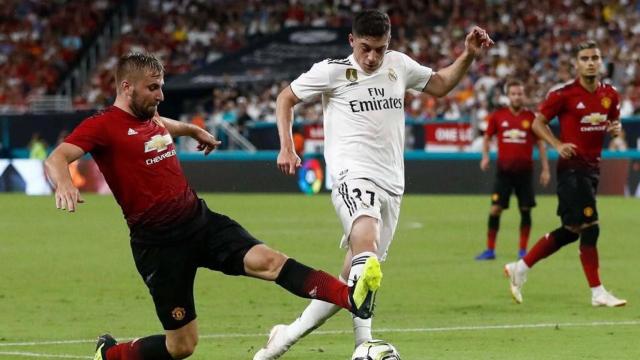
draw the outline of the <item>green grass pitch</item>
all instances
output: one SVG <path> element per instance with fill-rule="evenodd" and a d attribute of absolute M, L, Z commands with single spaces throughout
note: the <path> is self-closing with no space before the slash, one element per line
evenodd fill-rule
<path fill-rule="evenodd" d="M 399 226 L 387 261 L 383 265 L 384 277 L 374 320 L 374 336 L 395 344 L 405 360 L 455 359 L 640 359 L 640 272 L 637 267 L 640 250 L 640 200 L 611 197 L 599 197 L 601 225 L 600 250 L 601 276 L 606 287 L 630 302 L 625 308 L 591 308 L 589 290 L 581 268 L 575 243 L 535 266 L 524 289 L 524 304 L 513 304 L 501 267 L 516 257 L 519 215 L 514 208 L 503 214 L 497 249 L 498 260 L 478 263 L 472 258 L 484 248 L 489 196 L 408 196 L 404 198 Z M 162 331 L 147 290 L 136 272 L 129 248 L 127 227 L 113 198 L 88 195 L 77 213 L 69 214 L 55 209 L 53 198 L 3 194 L 0 198 L 0 359 L 92 359 L 95 336 L 108 331 L 120 339 L 156 334 Z M 308 300 L 296 298 L 274 284 L 248 278 L 226 276 L 202 269 L 196 280 L 196 298 L 201 339 L 193 359 L 251 359 L 273 324 L 291 321 L 302 311 Z M 236 219 L 258 238 L 304 263 L 337 274 L 344 253 L 338 247 L 341 230 L 328 196 L 204 194 L 209 206 Z M 344 310 L 294 347 L 283 359 L 300 360 L 348 360 L 353 349 L 350 316 Z M 558 226 L 555 197 L 540 197 L 534 213 L 531 245 L 544 233 Z"/>

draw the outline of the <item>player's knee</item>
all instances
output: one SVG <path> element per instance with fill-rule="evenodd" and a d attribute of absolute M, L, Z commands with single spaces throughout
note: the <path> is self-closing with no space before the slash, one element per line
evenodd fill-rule
<path fill-rule="evenodd" d="M 253 275 L 266 280 L 275 280 L 280 272 L 287 258 L 285 255 L 266 246 L 262 245 L 258 245 L 250 250 L 245 257 L 244 261 L 246 274 Z"/>
<path fill-rule="evenodd" d="M 198 343 L 198 338 L 197 334 L 189 334 L 189 335 L 181 337 L 175 341 L 167 341 L 167 349 L 172 358 L 176 360 L 184 359 L 192 355 L 195 351 L 196 347 Z"/>
<path fill-rule="evenodd" d="M 354 221 L 349 238 L 350 247 L 354 255 L 364 251 L 376 251 L 379 240 L 379 228 L 378 219 L 368 216 L 362 216 Z"/>
<path fill-rule="evenodd" d="M 596 247 L 600 231 L 597 223 L 587 227 L 583 229 L 580 238 L 580 246 L 591 246 Z"/>
<path fill-rule="evenodd" d="M 579 237 L 579 233 L 570 229 L 569 227 L 565 226 L 566 227 L 561 227 L 557 229 L 553 232 L 554 240 L 559 247 L 561 247 L 571 243 L 577 241 Z"/>
<path fill-rule="evenodd" d="M 501 206 L 496 205 L 492 205 L 490 209 L 490 215 L 493 216 L 500 216 L 503 210 Z"/>

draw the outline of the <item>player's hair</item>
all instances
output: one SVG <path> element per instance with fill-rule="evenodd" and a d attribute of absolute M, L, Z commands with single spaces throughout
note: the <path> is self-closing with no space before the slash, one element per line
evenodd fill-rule
<path fill-rule="evenodd" d="M 352 26 L 352 34 L 361 37 L 365 36 L 376 37 L 381 37 L 387 35 L 390 31 L 391 26 L 389 17 L 387 14 L 375 9 L 369 9 L 359 12 L 354 18 Z"/>
<path fill-rule="evenodd" d="M 574 51 L 574 57 L 577 57 L 579 52 L 586 49 L 599 49 L 598 44 L 593 40 L 587 40 L 582 42 L 581 42 L 575 46 Z"/>
<path fill-rule="evenodd" d="M 514 86 L 520 86 L 524 87 L 524 83 L 521 81 L 517 79 L 511 79 L 507 81 L 504 86 L 504 93 L 507 94 L 509 89 Z"/>
<path fill-rule="evenodd" d="M 135 52 L 122 56 L 118 61 L 115 73 L 116 84 L 120 84 L 122 80 L 127 79 L 131 80 L 136 77 L 141 75 L 143 70 L 148 70 L 154 73 L 164 74 L 164 67 L 158 58 L 151 54 L 147 54 Z"/>

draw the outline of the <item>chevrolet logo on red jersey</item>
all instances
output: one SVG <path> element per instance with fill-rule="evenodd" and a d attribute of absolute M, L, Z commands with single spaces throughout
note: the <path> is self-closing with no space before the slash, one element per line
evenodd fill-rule
<path fill-rule="evenodd" d="M 524 131 L 517 129 L 511 129 L 503 132 L 503 137 L 506 138 L 515 140 L 516 139 L 521 139 L 525 138 L 527 133 Z"/>
<path fill-rule="evenodd" d="M 581 119 L 580 123 L 585 124 L 590 124 L 591 126 L 595 126 L 605 122 L 607 121 L 607 115 L 599 113 L 592 113 L 590 114 L 585 116 Z"/>
<path fill-rule="evenodd" d="M 173 143 L 172 137 L 168 134 L 163 135 L 154 135 L 149 141 L 145 142 L 145 154 L 154 150 L 158 152 L 166 150 L 168 146 Z"/>

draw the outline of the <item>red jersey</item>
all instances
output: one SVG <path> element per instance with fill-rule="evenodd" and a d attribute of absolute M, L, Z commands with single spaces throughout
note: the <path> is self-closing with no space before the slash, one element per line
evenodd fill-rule
<path fill-rule="evenodd" d="M 187 183 L 176 155 L 176 150 L 171 136 L 165 128 L 151 119 L 142 121 L 114 105 L 86 119 L 66 138 L 65 142 L 75 145 L 90 153 L 98 165 L 123 212 L 129 227 L 138 226 L 153 228 L 161 227 L 182 222 L 196 215 L 198 208 L 198 200 L 195 193 Z"/>
<path fill-rule="evenodd" d="M 596 90 L 592 93 L 585 89 L 577 79 L 556 89 L 552 89 L 545 100 L 540 106 L 540 111 L 549 121 L 557 116 L 560 123 L 560 140 L 564 143 L 572 143 L 576 145 L 576 155 L 569 159 L 558 159 L 558 170 L 571 169 L 578 169 L 592 171 L 599 171 L 599 163 L 605 135 L 610 121 L 619 120 L 619 96 L 616 90 L 610 85 L 600 83 Z"/>
<path fill-rule="evenodd" d="M 534 144 L 538 140 L 531 128 L 535 115 L 532 111 L 526 109 L 522 109 L 517 113 L 513 113 L 510 108 L 506 107 L 497 110 L 490 114 L 488 118 L 488 125 L 486 134 L 490 137 L 496 135 L 498 142 L 498 155 L 497 166 L 500 171 L 515 173 L 529 172 L 533 171 L 533 166 L 532 153 Z"/>

